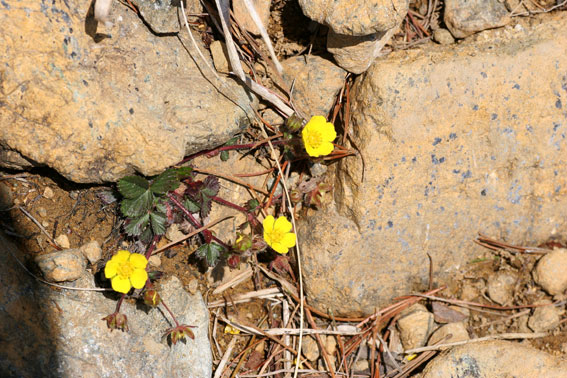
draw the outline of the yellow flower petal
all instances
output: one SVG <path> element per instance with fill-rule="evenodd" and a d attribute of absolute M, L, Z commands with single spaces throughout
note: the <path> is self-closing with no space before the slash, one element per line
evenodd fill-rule
<path fill-rule="evenodd" d="M 321 132 L 323 140 L 330 142 L 334 141 L 336 139 L 337 135 L 333 124 L 329 122 L 325 123 L 321 128 Z"/>
<path fill-rule="evenodd" d="M 130 277 L 130 281 L 133 287 L 137 289 L 140 289 L 144 287 L 148 278 L 148 276 L 147 272 L 143 269 L 135 269 L 131 276 Z"/>
<path fill-rule="evenodd" d="M 105 276 L 108 280 L 109 279 L 117 275 L 118 262 L 112 259 L 107 262 L 104 270 Z"/>
<path fill-rule="evenodd" d="M 268 231 L 269 232 L 273 230 L 274 228 L 275 219 L 274 218 L 272 215 L 269 215 L 264 219 L 263 224 L 264 231 Z"/>
<path fill-rule="evenodd" d="M 129 279 L 127 278 L 122 278 L 122 277 L 118 275 L 114 277 L 113 277 L 111 281 L 112 288 L 116 291 L 124 294 L 128 293 L 131 288 L 131 284 Z"/>
<path fill-rule="evenodd" d="M 289 248 L 294 247 L 296 244 L 296 234 L 294 233 L 288 233 L 283 236 L 281 243 L 285 246 Z"/>
<path fill-rule="evenodd" d="M 144 269 L 146 268 L 148 262 L 145 256 L 137 253 L 132 253 L 129 260 L 135 268 Z"/>
<path fill-rule="evenodd" d="M 119 250 L 112 258 L 111 260 L 114 260 L 119 263 L 122 262 L 127 261 L 129 258 L 131 254 L 129 251 L 123 250 Z"/>
<path fill-rule="evenodd" d="M 286 217 L 282 216 L 280 216 L 275 222 L 273 228 L 279 232 L 282 233 L 288 233 L 292 228 L 292 223 L 288 221 Z"/>
<path fill-rule="evenodd" d="M 287 252 L 288 254 L 289 248 L 279 242 L 276 242 L 272 244 L 271 243 L 271 247 L 277 252 L 281 254 L 286 254 Z"/>

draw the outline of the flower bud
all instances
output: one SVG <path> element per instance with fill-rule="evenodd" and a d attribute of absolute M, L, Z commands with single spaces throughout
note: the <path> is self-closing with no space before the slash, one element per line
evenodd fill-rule
<path fill-rule="evenodd" d="M 295 189 L 294 189 L 290 191 L 290 199 L 293 204 L 296 204 L 301 202 L 303 197 L 303 195 L 299 190 Z"/>
<path fill-rule="evenodd" d="M 247 203 L 247 207 L 249 211 L 254 211 L 259 205 L 259 203 L 257 199 L 250 199 Z"/>
<path fill-rule="evenodd" d="M 236 269 L 239 267 L 240 263 L 240 256 L 236 254 L 232 254 L 227 260 L 227 262 L 228 266 L 232 269 Z"/>
<path fill-rule="evenodd" d="M 253 239 L 252 240 L 252 251 L 257 252 L 259 252 L 265 250 L 268 246 L 264 239 L 262 235 L 254 235 Z"/>
<path fill-rule="evenodd" d="M 300 131 L 303 126 L 304 122 L 304 120 L 296 114 L 294 113 L 286 120 L 285 125 L 287 129 L 291 132 L 296 132 Z"/>
<path fill-rule="evenodd" d="M 185 338 L 187 337 L 191 337 L 189 338 L 194 339 L 194 335 L 192 331 L 189 328 L 193 326 L 183 325 L 179 325 L 175 327 L 171 329 L 170 329 L 166 332 L 166 336 L 169 336 L 172 344 L 175 345 L 178 341 L 187 339 Z"/>
<path fill-rule="evenodd" d="M 237 251 L 242 253 L 246 251 L 252 247 L 252 240 L 250 236 L 245 234 L 242 234 L 238 233 L 238 236 L 234 244 L 234 249 Z"/>
<path fill-rule="evenodd" d="M 144 291 L 143 295 L 143 299 L 145 304 L 151 307 L 158 307 L 161 302 L 161 298 L 159 294 L 155 289 L 151 288 Z"/>
<path fill-rule="evenodd" d="M 118 329 L 122 331 L 128 331 L 127 319 L 126 315 L 119 313 L 115 312 L 115 313 L 109 315 L 102 319 L 103 321 L 104 319 L 107 323 L 107 327 L 111 330 L 111 333 L 114 329 Z"/>

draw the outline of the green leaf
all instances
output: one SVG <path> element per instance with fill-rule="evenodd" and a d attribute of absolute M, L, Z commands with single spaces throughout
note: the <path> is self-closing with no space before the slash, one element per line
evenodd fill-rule
<path fill-rule="evenodd" d="M 211 267 L 215 266 L 217 264 L 219 257 L 221 253 L 224 249 L 221 245 L 214 243 L 210 243 L 208 244 L 204 244 L 199 247 L 195 253 L 197 257 L 201 258 L 206 260 L 207 264 Z"/>
<path fill-rule="evenodd" d="M 196 213 L 200 211 L 200 207 L 198 203 L 188 198 L 184 200 L 183 204 L 188 211 L 192 213 Z"/>
<path fill-rule="evenodd" d="M 200 213 L 202 218 L 206 218 L 209 214 L 211 210 L 211 206 L 212 202 L 211 198 L 202 193 L 202 200 Z"/>
<path fill-rule="evenodd" d="M 146 227 L 142 233 L 139 237 L 139 240 L 143 243 L 149 244 L 151 241 L 153 237 L 152 231 L 151 227 L 146 226 Z"/>
<path fill-rule="evenodd" d="M 119 180 L 118 185 L 118 191 L 126 198 L 136 198 L 141 196 L 149 187 L 149 182 L 145 178 L 138 176 L 126 176 Z"/>
<path fill-rule="evenodd" d="M 124 229 L 127 234 L 133 236 L 137 236 L 141 234 L 144 229 L 146 229 L 150 219 L 150 215 L 149 214 L 145 214 L 140 217 L 133 219 L 126 225 Z"/>
<path fill-rule="evenodd" d="M 221 161 L 226 162 L 229 158 L 229 151 L 221 151 L 220 157 Z"/>
<path fill-rule="evenodd" d="M 207 177 L 203 182 L 203 187 L 200 192 L 208 197 L 212 197 L 217 195 L 219 191 L 220 187 L 220 183 L 217 177 L 213 176 L 207 176 Z"/>
<path fill-rule="evenodd" d="M 153 194 L 149 190 L 144 192 L 141 196 L 133 199 L 123 199 L 121 205 L 121 210 L 124 216 L 131 218 L 137 217 L 141 215 L 150 211 L 153 205 Z"/>
<path fill-rule="evenodd" d="M 166 227 L 165 229 L 166 218 L 164 214 L 157 212 L 154 212 L 150 213 L 151 226 L 152 230 L 155 235 L 162 235 L 165 233 Z"/>
<path fill-rule="evenodd" d="M 193 170 L 193 168 L 189 166 L 184 166 L 186 167 L 181 167 L 177 168 L 177 177 L 179 181 L 180 181 L 190 176 Z"/>
<path fill-rule="evenodd" d="M 155 194 L 162 195 L 168 192 L 176 189 L 179 185 L 178 175 L 176 169 L 168 169 L 155 178 L 150 186 L 150 190 Z"/>

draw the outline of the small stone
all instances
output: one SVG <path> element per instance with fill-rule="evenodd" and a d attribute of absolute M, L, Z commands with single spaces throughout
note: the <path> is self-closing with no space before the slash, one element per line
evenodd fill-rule
<path fill-rule="evenodd" d="M 556 249 L 545 255 L 539 260 L 535 269 L 533 272 L 534 281 L 551 295 L 558 295 L 564 293 L 567 288 L 567 261 L 567 249 Z"/>
<path fill-rule="evenodd" d="M 411 349 L 423 346 L 425 345 L 428 338 L 434 325 L 434 318 L 432 314 L 417 307 L 415 311 L 408 314 L 399 319 L 397 323 L 398 331 L 399 329 L 402 343 L 405 349 Z M 414 308 L 416 306 L 413 306 L 408 309 Z"/>
<path fill-rule="evenodd" d="M 45 218 L 47 215 L 47 210 L 45 208 L 41 207 L 40 207 L 37 209 L 37 213 L 40 217 Z"/>
<path fill-rule="evenodd" d="M 218 72 L 227 74 L 230 73 L 228 60 L 227 56 L 228 56 L 225 44 L 219 41 L 213 41 L 209 46 L 213 61 L 214 66 Z"/>
<path fill-rule="evenodd" d="M 308 336 L 303 339 L 302 346 L 302 352 L 305 357 L 310 361 L 316 361 L 319 357 L 320 355 L 319 348 L 316 341 L 313 337 L 309 336 Z"/>
<path fill-rule="evenodd" d="M 454 37 L 459 38 L 464 38 L 474 33 L 484 30 L 503 26 L 509 23 L 511 18 L 504 4 L 498 0 L 448 0 L 445 2 L 444 21 Z"/>
<path fill-rule="evenodd" d="M 329 336 L 322 336 L 322 340 L 326 350 L 329 355 L 334 355 L 334 354 L 336 350 L 337 342 L 335 337 L 331 335 L 327 335 Z"/>
<path fill-rule="evenodd" d="M 157 255 L 152 255 L 148 260 L 149 264 L 155 267 L 157 267 L 161 266 L 161 258 Z"/>
<path fill-rule="evenodd" d="M 455 41 L 454 37 L 451 34 L 447 29 L 440 28 L 436 30 L 435 30 L 433 34 L 433 37 L 436 42 L 442 45 L 446 45 L 453 44 Z"/>
<path fill-rule="evenodd" d="M 81 246 L 80 249 L 81 253 L 86 257 L 91 264 L 93 264 L 97 262 L 101 259 L 102 255 L 102 251 L 99 243 L 95 240 Z"/>
<path fill-rule="evenodd" d="M 545 332 L 550 330 L 556 327 L 559 323 L 561 316 L 563 312 L 558 307 L 551 305 L 546 306 L 542 306 L 535 309 L 533 313 L 530 317 L 528 321 L 528 327 L 535 332 Z"/>
<path fill-rule="evenodd" d="M 63 234 L 62 234 L 53 240 L 62 248 L 65 249 L 69 249 L 70 247 L 70 243 L 68 238 L 67 235 Z"/>
<path fill-rule="evenodd" d="M 168 228 L 165 234 L 165 236 L 170 242 L 177 241 L 181 239 L 185 236 L 179 229 L 179 225 L 175 223 L 172 223 Z"/>
<path fill-rule="evenodd" d="M 464 322 L 455 322 L 453 323 L 449 323 L 438 328 L 431 336 L 429 340 L 427 345 L 434 345 L 439 342 L 443 344 L 461 341 L 469 340 L 470 338 Z M 444 350 L 449 348 L 447 346 L 441 349 Z"/>
<path fill-rule="evenodd" d="M 353 372 L 357 373 L 361 373 L 368 372 L 369 370 L 369 361 L 365 359 L 360 359 L 355 362 L 352 367 Z"/>
<path fill-rule="evenodd" d="M 232 4 L 234 16 L 238 23 L 242 27 L 252 34 L 259 35 L 260 33 L 250 14 L 250 13 L 244 3 L 244 0 L 234 0 Z M 250 0 L 255 9 L 265 29 L 267 29 L 269 21 L 271 0 Z"/>
<path fill-rule="evenodd" d="M 495 302 L 501 305 L 510 304 L 513 299 L 514 289 L 518 279 L 517 275 L 515 273 L 507 271 L 500 271 L 495 274 L 489 277 L 487 284 L 487 293 L 490 298 Z"/>
<path fill-rule="evenodd" d="M 3 210 L 11 208 L 15 203 L 13 198 L 12 191 L 9 186 L 1 182 L 0 183 L 0 210 Z"/>
<path fill-rule="evenodd" d="M 43 274 L 46 280 L 54 282 L 73 281 L 79 278 L 85 270 L 86 266 L 85 260 L 80 251 L 76 249 L 68 249 L 68 250 L 53 252 L 39 256 L 35 260 Z"/>
<path fill-rule="evenodd" d="M 49 222 L 45 221 L 43 221 L 42 220 L 41 225 L 45 228 L 49 227 Z"/>
<path fill-rule="evenodd" d="M 71 199 L 76 200 L 78 198 L 79 192 L 77 191 L 71 191 L 70 193 L 69 191 L 69 196 Z"/>
<path fill-rule="evenodd" d="M 198 290 L 199 284 L 197 279 L 192 279 L 186 287 L 186 290 L 192 295 L 194 295 Z"/>
<path fill-rule="evenodd" d="M 43 194 L 43 197 L 47 199 L 52 199 L 54 197 L 54 193 L 52 189 L 49 187 L 45 187 Z"/>

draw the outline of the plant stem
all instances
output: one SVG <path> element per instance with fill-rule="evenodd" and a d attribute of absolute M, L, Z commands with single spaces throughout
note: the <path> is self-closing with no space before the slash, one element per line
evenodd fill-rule
<path fill-rule="evenodd" d="M 245 208 L 228 201 L 216 196 L 211 197 L 212 200 L 222 205 L 232 208 L 245 214 L 245 215 L 248 214 L 248 210 Z"/>
<path fill-rule="evenodd" d="M 195 218 L 183 205 L 172 193 L 168 193 L 167 195 L 170 200 L 185 214 L 194 227 L 199 228 L 203 227 L 202 226 Z M 213 235 L 212 234 L 212 239 L 219 243 L 220 244 L 228 250 L 230 250 L 231 247 Z"/>
<path fill-rule="evenodd" d="M 268 140 L 265 141 L 245 144 L 225 146 L 223 146 L 207 150 L 200 151 L 188 156 L 178 163 L 176 165 L 181 165 L 200 156 L 212 153 L 219 153 L 223 151 L 235 150 L 244 149 L 250 149 L 258 147 L 267 143 Z M 272 141 L 272 145 L 278 145 L 285 144 L 289 141 L 283 140 Z"/>
<path fill-rule="evenodd" d="M 179 328 L 179 324 L 176 318 L 172 312 L 169 308 L 165 303 L 162 297 L 161 303 L 163 306 L 168 312 L 174 321 L 177 328 L 178 326 Z"/>
<path fill-rule="evenodd" d="M 154 235 L 154 236 L 150 244 L 150 245 L 146 251 L 145 255 L 146 259 L 149 259 L 158 242 L 161 237 L 160 235 Z"/>
<path fill-rule="evenodd" d="M 120 308 L 123 301 L 126 295 L 127 294 L 122 294 L 121 298 L 119 300 L 116 305 L 115 313 L 119 313 Z"/>

